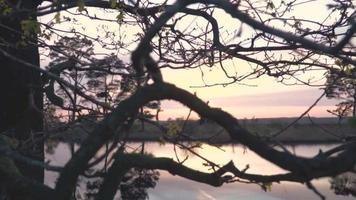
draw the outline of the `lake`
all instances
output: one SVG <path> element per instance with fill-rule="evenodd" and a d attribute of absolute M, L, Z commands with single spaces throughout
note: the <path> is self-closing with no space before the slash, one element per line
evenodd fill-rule
<path fill-rule="evenodd" d="M 166 172 L 160 171 L 159 181 L 154 189 L 149 189 L 149 198 L 152 200 L 174 200 L 189 199 L 206 200 L 215 199 L 224 200 L 237 199 L 260 200 L 283 200 L 281 199 L 296 200 L 302 199 L 306 200 L 321 199 L 304 185 L 297 183 L 283 182 L 280 184 L 274 183 L 270 192 L 264 192 L 261 187 L 255 184 L 248 184 L 236 183 L 226 184 L 220 187 L 215 187 L 191 181 L 177 176 L 173 176 Z M 232 160 L 239 169 L 244 169 L 247 163 L 250 167 L 247 172 L 252 173 L 258 173 L 268 175 L 283 172 L 280 168 L 262 159 L 251 151 L 240 145 L 224 145 L 218 148 L 213 146 L 205 145 L 197 151 L 200 155 L 204 156 L 210 160 L 222 165 Z M 46 154 L 46 159 L 53 165 L 64 165 L 71 155 L 69 145 L 63 143 L 59 143 L 53 154 Z M 169 144 L 161 145 L 160 143 L 145 143 L 145 151 L 151 153 L 157 157 L 164 157 L 175 158 L 175 154 L 173 149 L 173 145 Z M 316 180 L 312 182 L 319 191 L 329 199 L 334 200 L 340 200 L 355 199 L 355 198 L 336 195 L 330 189 L 330 178 L 323 178 L 325 179 Z M 304 156 L 312 156 L 318 153 L 319 149 L 326 150 L 335 145 L 305 145 L 287 146 L 291 152 Z M 184 150 L 177 148 L 177 155 L 182 161 L 187 155 L 189 158 L 184 164 L 195 169 L 208 172 L 210 170 L 202 164 L 202 159 Z M 56 173 L 47 171 L 45 175 L 45 183 L 53 188 L 57 176 Z M 140 147 L 141 143 L 130 143 L 129 145 L 132 149 L 136 149 Z M 106 150 L 102 149 L 98 154 L 102 153 Z"/>

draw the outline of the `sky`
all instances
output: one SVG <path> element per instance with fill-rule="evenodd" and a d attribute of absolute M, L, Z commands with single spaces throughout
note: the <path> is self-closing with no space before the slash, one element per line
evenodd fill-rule
<path fill-rule="evenodd" d="M 281 117 L 297 117 L 312 105 L 322 92 L 319 87 L 311 87 L 299 85 L 287 86 L 277 82 L 274 78 L 263 76 L 260 78 L 241 82 L 224 87 L 220 86 L 208 87 L 199 88 L 206 83 L 217 83 L 226 81 L 226 77 L 224 77 L 221 70 L 214 68 L 204 69 L 204 82 L 199 69 L 181 70 L 177 70 L 163 69 L 163 75 L 165 80 L 191 92 L 196 92 L 198 97 L 202 98 L 205 101 L 209 101 L 209 105 L 221 108 L 226 111 L 239 118 L 258 118 Z M 303 5 L 295 7 L 293 13 L 297 16 L 309 19 L 318 20 L 323 19 L 327 15 L 326 6 L 320 6 L 320 1 L 313 1 L 306 7 Z M 178 103 L 170 101 L 162 101 L 162 107 L 163 111 L 160 115 L 161 119 L 185 117 L 190 111 Z M 310 115 L 316 117 L 328 117 L 332 115 L 326 111 L 333 108 L 337 101 L 324 98 L 311 110 Z M 123 40 L 128 41 L 133 38 L 135 34 L 139 32 L 139 29 L 129 26 L 119 26 L 111 23 L 103 23 L 107 28 L 115 31 L 122 36 Z M 237 21 L 232 19 L 227 15 L 222 12 L 215 12 L 221 26 L 228 31 L 234 31 L 242 24 Z M 100 34 L 100 24 L 93 20 L 77 17 L 82 24 L 90 24 L 83 32 L 93 36 Z M 235 60 L 225 62 L 229 69 L 240 74 L 246 73 L 251 68 L 247 63 Z M 316 72 L 303 75 L 303 77 L 307 79 L 311 77 L 322 77 L 324 72 Z M 39 19 L 43 22 L 47 22 L 53 20 L 53 14 Z M 122 60 L 129 60 L 129 54 L 122 53 Z M 102 16 L 111 17 L 116 17 L 115 13 L 106 13 Z M 58 24 L 59 29 L 68 27 L 68 23 Z M 186 21 L 181 24 L 182 27 L 187 26 L 192 23 Z M 243 24 L 245 33 L 249 35 L 249 29 Z M 42 65 L 48 62 L 47 58 L 42 58 Z M 198 118 L 193 113 L 192 118 Z"/>
<path fill-rule="evenodd" d="M 229 85 L 225 87 L 221 86 L 202 88 L 196 88 L 191 86 L 201 85 L 202 81 L 198 72 L 182 70 L 178 71 L 174 70 L 168 70 L 164 72 L 165 81 L 171 82 L 184 89 L 197 94 L 197 96 L 207 102 L 208 100 L 210 106 L 217 107 L 229 112 L 236 117 L 241 118 L 264 118 L 287 117 L 298 117 L 308 109 L 320 96 L 323 92 L 320 88 L 304 86 L 300 85 L 288 86 L 276 82 L 276 80 L 270 77 L 266 77 L 249 81 L 253 86 L 238 84 Z M 159 115 L 161 119 L 181 117 L 186 117 L 190 110 L 180 104 L 173 101 L 162 101 L 163 112 Z M 337 102 L 335 99 L 328 99 L 324 97 L 319 102 L 311 111 L 309 114 L 314 117 L 329 117 L 333 116 L 326 110 L 334 109 Z M 192 115 L 192 118 L 198 118 L 198 115 Z"/>
<path fill-rule="evenodd" d="M 240 83 L 229 85 L 225 87 L 219 86 L 203 88 L 197 88 L 193 86 L 204 86 L 200 70 L 164 70 L 164 76 L 166 81 L 173 83 L 192 92 L 196 92 L 198 97 L 206 101 L 209 101 L 209 105 L 221 108 L 239 118 L 258 118 L 281 117 L 298 117 L 308 109 L 319 97 L 323 91 L 318 87 L 312 87 L 300 85 L 287 86 L 277 82 L 275 78 L 264 76 L 260 78 L 251 80 L 247 80 Z M 328 14 L 325 4 L 330 1 L 312 1 L 306 5 L 303 4 L 296 6 L 292 12 L 296 17 L 320 21 L 326 18 Z M 337 102 L 335 99 L 331 100 L 324 97 L 311 111 L 309 115 L 316 117 L 328 117 L 333 116 L 327 110 L 334 109 Z M 162 103 L 165 111 L 160 115 L 163 119 L 175 115 L 182 117 L 186 116 L 189 111 L 188 109 L 183 109 L 182 105 L 169 101 L 167 101 Z M 239 22 L 233 20 L 227 15 L 222 12 L 215 13 L 218 17 L 220 25 L 231 32 L 239 26 Z M 226 81 L 226 79 L 221 73 L 221 71 L 215 71 L 210 69 L 204 71 L 204 81 L 210 83 L 217 83 Z M 250 67 L 247 63 L 235 61 L 226 64 L 230 70 L 235 71 L 240 74 L 246 73 Z M 323 76 L 323 72 L 310 72 L 300 76 L 306 79 L 311 78 L 318 79 Z M 246 25 L 243 25 L 245 34 L 250 34 Z M 272 25 L 281 28 L 279 24 L 270 24 Z M 324 83 L 325 79 L 318 82 Z M 325 23 L 329 22 L 326 19 Z"/>

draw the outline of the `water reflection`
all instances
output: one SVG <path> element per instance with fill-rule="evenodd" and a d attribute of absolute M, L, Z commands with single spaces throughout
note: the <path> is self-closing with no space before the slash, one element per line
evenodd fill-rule
<path fill-rule="evenodd" d="M 311 191 L 301 184 L 286 182 L 279 184 L 273 184 L 271 192 L 264 192 L 258 185 L 237 183 L 227 184 L 217 188 L 203 184 L 184 179 L 177 176 L 173 176 L 166 172 L 160 171 L 159 181 L 156 187 L 148 190 L 149 198 L 155 200 L 206 199 L 218 199 L 226 200 L 230 199 L 273 200 L 279 200 L 284 199 L 293 200 L 306 199 L 310 200 L 321 199 Z M 197 150 L 199 154 L 219 164 L 224 165 L 232 159 L 236 166 L 242 169 L 249 165 L 248 173 L 272 174 L 284 172 L 280 168 L 262 159 L 256 154 L 240 145 L 225 145 L 218 148 L 213 146 L 203 145 Z M 157 143 L 145 143 L 145 151 L 151 153 L 157 157 L 166 157 L 183 160 L 188 156 L 185 165 L 199 170 L 208 172 L 210 168 L 203 165 L 204 161 L 200 158 L 184 150 L 176 148 L 176 155 L 172 144 L 161 145 Z M 54 154 L 46 154 L 46 159 L 55 165 L 62 165 L 67 162 L 70 156 L 70 149 L 67 144 L 60 143 L 55 149 Z M 289 146 L 288 150 L 302 156 L 310 157 L 316 155 L 320 150 L 325 150 L 330 148 L 334 145 L 300 145 L 296 146 Z M 317 189 L 329 199 L 337 200 L 346 199 L 354 199 L 350 196 L 343 196 L 335 195 L 331 189 L 330 179 L 320 179 L 313 182 Z M 45 177 L 46 184 L 53 187 L 57 175 L 52 172 L 46 172 Z M 129 143 L 130 149 L 138 149 L 141 143 Z M 99 154 L 103 153 L 104 149 L 97 153 Z M 84 190 L 83 185 L 80 190 Z"/>

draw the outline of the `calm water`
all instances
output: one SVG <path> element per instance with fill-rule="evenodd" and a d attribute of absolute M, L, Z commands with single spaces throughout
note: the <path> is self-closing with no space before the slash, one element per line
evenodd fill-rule
<path fill-rule="evenodd" d="M 176 200 L 187 199 L 208 200 L 212 199 L 227 200 L 231 199 L 264 200 L 280 200 L 284 199 L 293 200 L 297 200 L 301 199 L 306 200 L 320 199 L 310 190 L 301 184 L 286 182 L 279 184 L 274 183 L 270 192 L 264 192 L 258 185 L 237 183 L 227 184 L 217 188 L 203 184 L 194 182 L 177 176 L 173 176 L 161 170 L 161 175 L 157 186 L 153 189 L 149 189 L 149 197 L 153 200 Z M 225 164 L 231 160 L 233 160 L 236 166 L 243 170 L 248 163 L 250 167 L 248 172 L 251 173 L 273 174 L 283 172 L 283 170 L 272 164 L 268 163 L 252 152 L 239 145 L 224 145 L 220 149 L 208 145 L 204 145 L 198 150 L 199 154 L 219 164 Z M 64 165 L 70 156 L 70 151 L 67 144 L 61 143 L 56 147 L 54 154 L 47 154 L 46 159 L 50 161 L 54 165 Z M 145 143 L 145 151 L 153 154 L 157 157 L 166 157 L 175 158 L 173 146 L 167 144 L 163 146 L 157 143 Z M 312 156 L 318 153 L 319 149 L 325 150 L 333 146 L 331 145 L 297 145 L 299 146 L 289 147 L 289 150 L 299 155 L 308 156 Z M 325 195 L 329 200 L 355 199 L 351 197 L 339 196 L 334 194 L 330 189 L 329 179 L 320 179 L 313 182 L 317 189 Z M 188 166 L 203 171 L 210 171 L 202 165 L 203 161 L 198 157 L 178 148 L 178 155 L 182 160 L 188 154 L 189 158 L 184 164 Z M 45 183 L 52 187 L 58 175 L 52 172 L 46 172 Z M 132 149 L 138 148 L 141 144 L 136 143 L 130 143 Z"/>

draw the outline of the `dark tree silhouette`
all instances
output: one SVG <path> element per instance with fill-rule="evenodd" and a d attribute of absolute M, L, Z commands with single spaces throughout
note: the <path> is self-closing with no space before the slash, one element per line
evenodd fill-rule
<path fill-rule="evenodd" d="M 1 72 L 0 75 L 0 91 L 1 95 L 0 102 L 0 132 L 9 132 L 8 134 L 12 135 L 21 141 L 21 145 L 32 138 L 42 138 L 39 133 L 42 129 L 42 114 L 41 114 L 43 98 L 39 71 L 29 68 L 25 65 L 0 53 Z M 0 1 L 0 32 L 1 49 L 12 55 L 36 66 L 39 66 L 39 55 L 37 43 L 37 34 L 29 32 L 24 35 L 24 27 L 28 19 L 36 20 L 36 13 L 26 12 L 21 12 L 14 15 L 8 15 L 11 11 L 16 9 L 23 10 L 34 10 L 43 1 Z M 36 142 L 29 146 L 24 144 L 18 149 L 21 154 L 40 161 L 44 162 L 42 147 L 43 149 L 43 142 Z M 19 162 L 17 166 L 24 175 L 39 182 L 43 182 L 44 174 L 43 169 Z M 23 199 L 23 196 L 15 196 L 14 199 Z"/>
<path fill-rule="evenodd" d="M 328 97 L 331 98 L 335 98 L 341 101 L 336 105 L 336 109 L 334 110 L 328 111 L 335 115 L 341 118 L 351 116 L 355 117 L 356 115 L 356 83 L 354 78 L 342 77 L 338 77 L 340 76 L 336 73 L 332 73 L 332 71 L 328 77 L 327 82 L 326 92 Z M 345 69 L 346 72 L 347 70 L 349 74 L 353 72 L 350 72 L 351 66 L 346 65 L 342 67 L 347 69 Z"/>
<path fill-rule="evenodd" d="M 355 169 L 356 141 L 348 141 L 310 158 L 295 155 L 277 148 L 272 143 L 268 143 L 242 126 L 237 119 L 222 109 L 212 107 L 198 97 L 170 83 L 161 72 L 161 68 L 178 69 L 201 69 L 203 87 L 224 86 L 263 76 L 271 76 L 283 84 L 318 86 L 327 91 L 343 91 L 355 77 L 356 54 L 353 42 L 356 30 L 355 7 L 352 0 L 337 0 L 326 5 L 328 14 L 333 19 L 321 21 L 296 17 L 290 14 L 295 7 L 310 3 L 293 1 L 287 2 L 236 0 L 184 0 L 157 2 L 137 0 L 108 0 L 13 1 L 0 0 L 0 61 L 2 69 L 0 76 L 0 129 L 3 133 L 0 138 L 0 187 L 12 199 L 72 199 L 80 176 L 94 176 L 101 179 L 93 199 L 113 199 L 120 187 L 123 197 L 133 191 L 126 184 L 127 174 L 135 170 L 163 170 L 197 182 L 218 186 L 236 181 L 254 183 L 266 188 L 273 182 L 287 181 L 304 183 L 320 197 L 324 198 L 312 184 L 311 180 L 323 177 L 332 177 Z M 200 156 L 214 171 L 204 172 L 186 166 L 181 162 L 170 158 L 158 157 L 143 153 L 132 153 L 125 149 L 130 128 L 139 120 L 156 125 L 164 134 L 163 140 L 178 145 L 194 153 L 194 148 L 186 146 L 178 141 L 175 136 L 181 136 L 185 126 L 170 126 L 153 119 L 148 113 L 147 107 L 159 109 L 159 101 L 168 99 L 179 102 L 203 118 L 219 125 L 229 134 L 231 141 L 240 143 L 253 151 L 262 158 L 285 170 L 285 173 L 269 175 L 247 173 L 246 169 L 238 169 L 233 162 L 220 165 Z M 51 114 L 60 118 L 61 129 L 69 129 L 77 125 L 80 120 L 92 119 L 92 125 L 77 151 L 72 151 L 73 155 L 64 166 L 53 166 L 43 161 L 43 141 L 57 137 L 50 129 L 42 130 L 42 116 L 51 116 L 42 112 L 42 93 L 46 94 L 46 109 L 56 106 L 57 110 Z M 77 27 L 82 18 L 113 24 L 127 30 L 134 27 L 135 33 L 126 38 L 119 30 L 113 31 L 103 24 L 94 36 L 85 31 L 92 23 Z M 43 184 L 43 168 L 60 173 L 54 189 Z M 205 72 L 216 68 L 227 78 L 222 82 L 205 81 Z M 302 75 L 316 71 L 325 72 L 324 81 L 329 74 L 329 82 L 323 85 Z M 242 74 L 236 72 L 228 65 L 231 61 L 250 64 L 250 71 Z M 227 15 L 236 28 L 224 30 L 220 19 L 222 15 Z M 43 68 L 39 67 L 39 46 L 43 57 L 52 57 L 52 62 Z M 97 174 L 90 174 L 92 168 L 103 161 L 105 166 Z M 54 18 L 48 22 L 40 22 L 35 18 L 50 15 Z M 147 184 L 152 188 L 156 180 L 149 177 Z M 103 155 L 95 157 L 103 146 L 106 150 Z M 56 26 L 63 23 L 67 24 L 66 28 Z M 124 62 L 119 55 L 129 57 Z M 155 113 L 158 120 L 159 110 Z M 102 49 L 105 53 L 93 49 Z"/>

